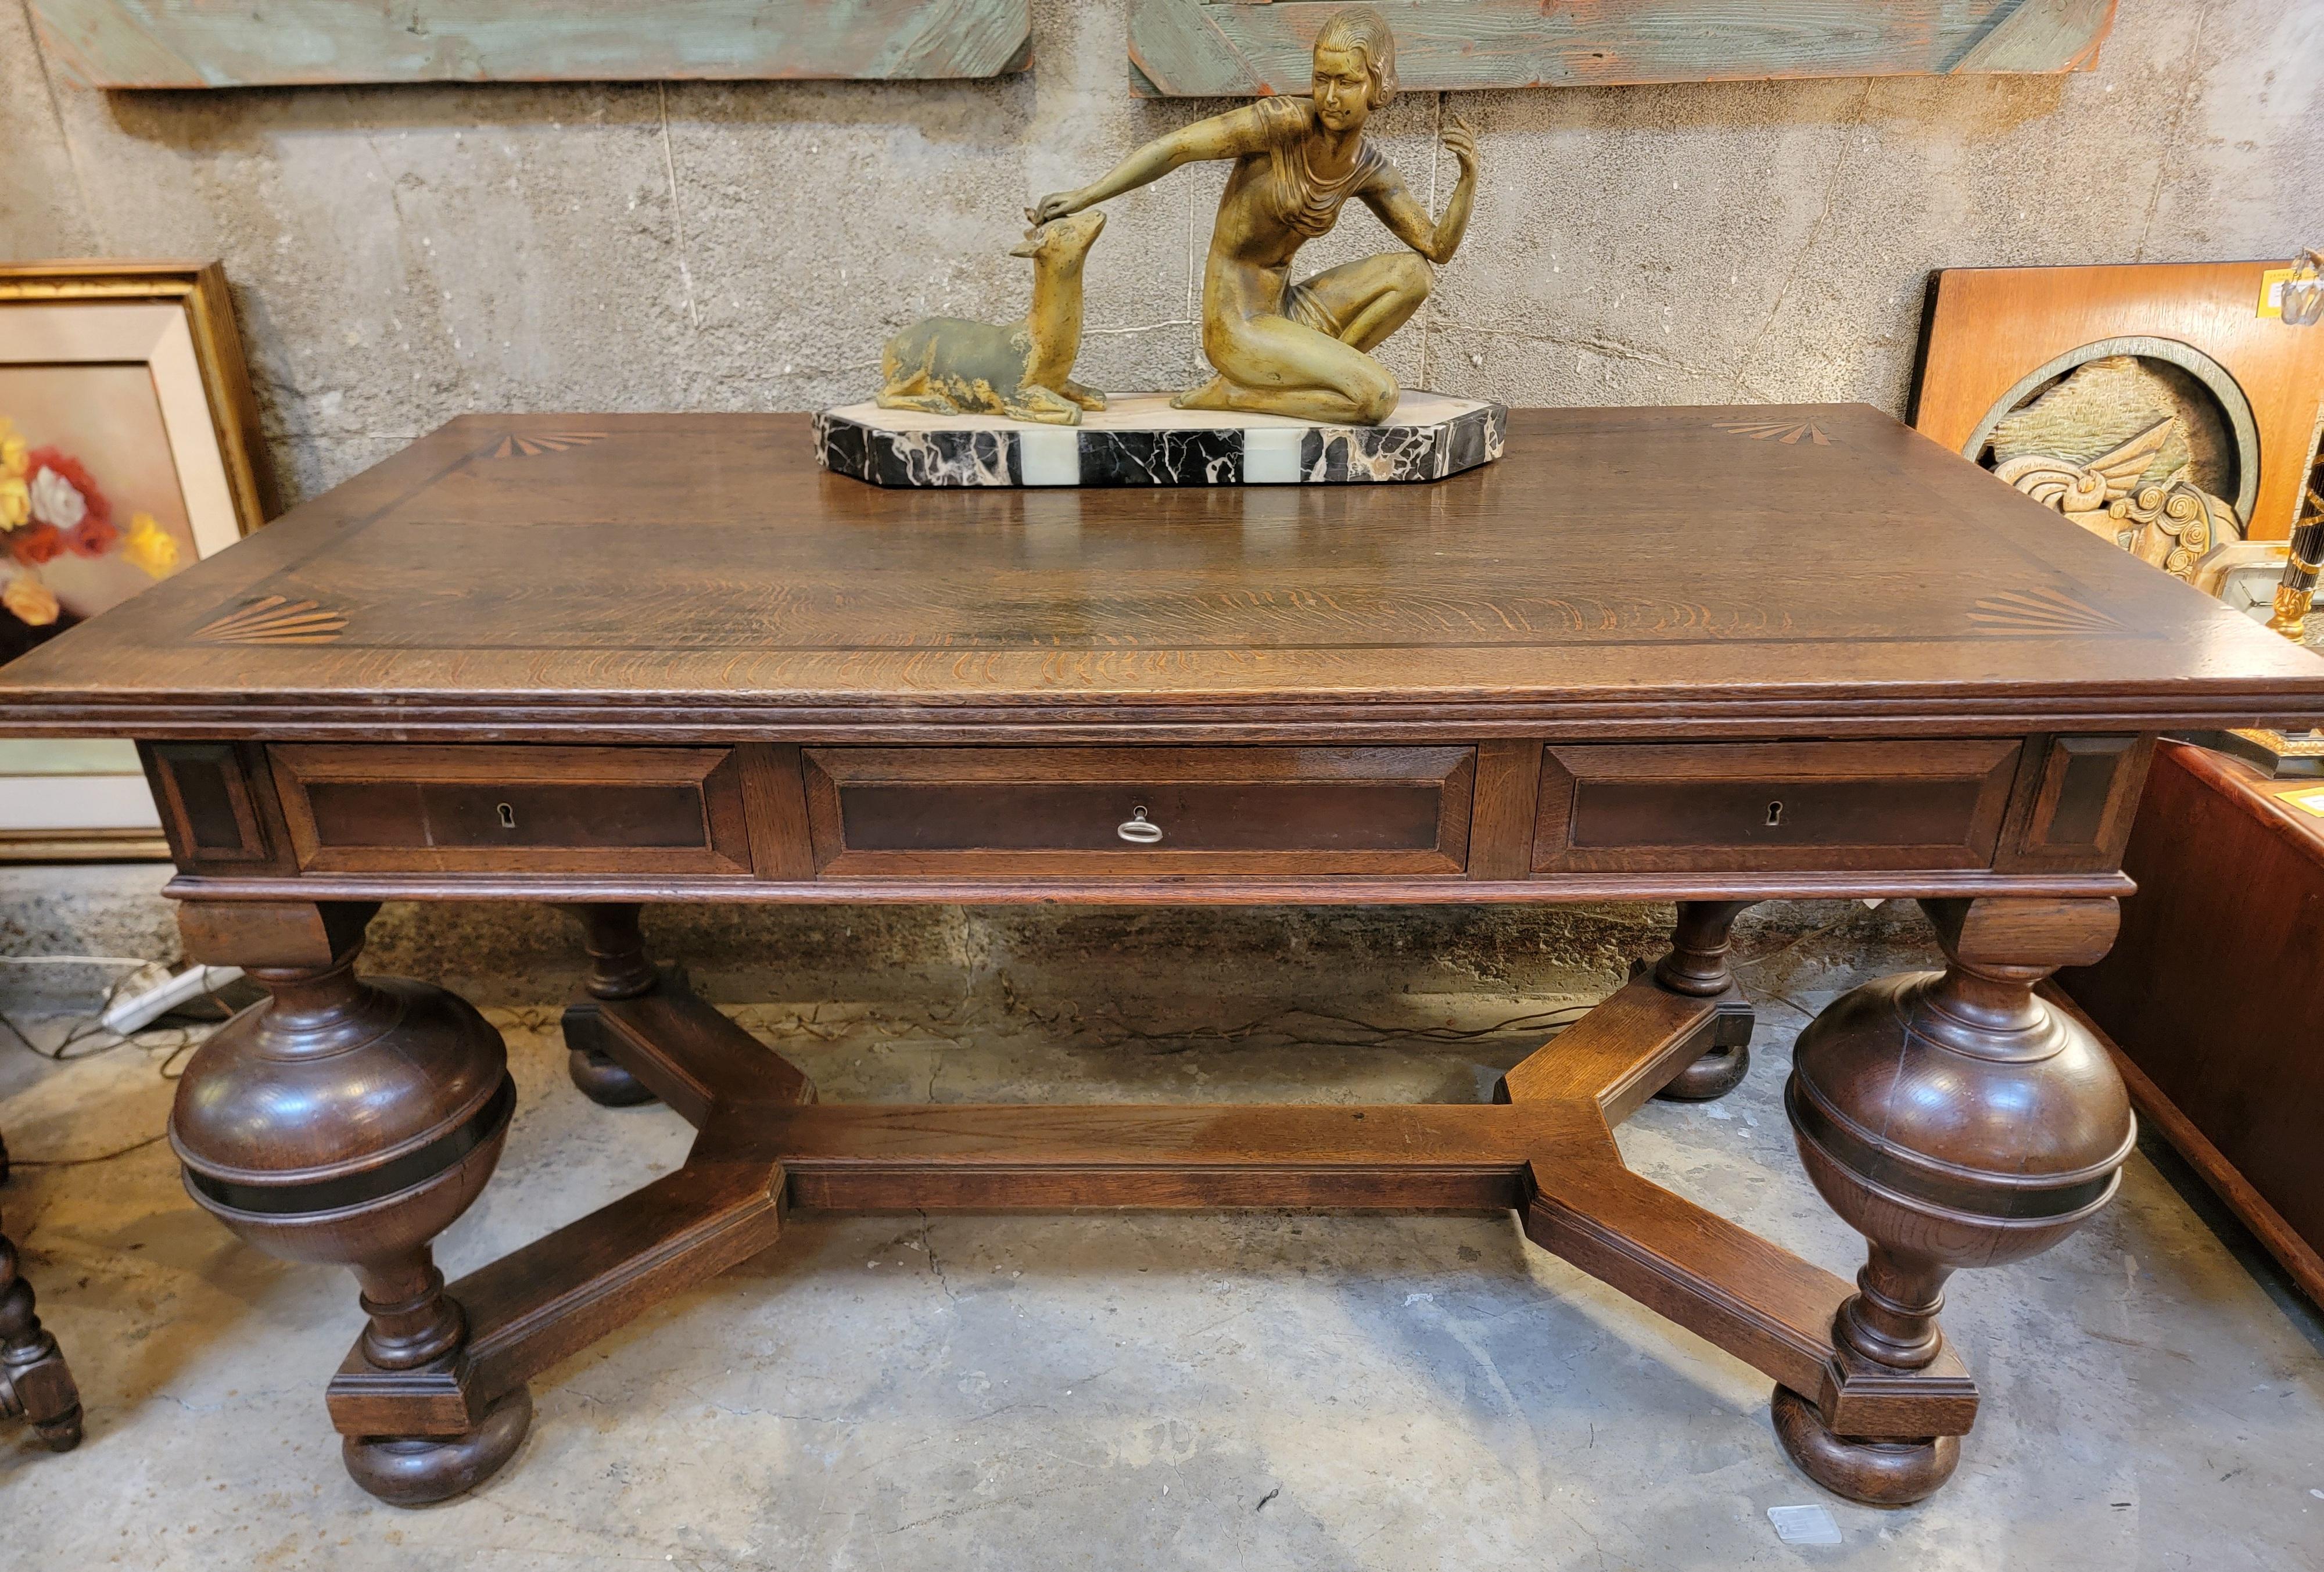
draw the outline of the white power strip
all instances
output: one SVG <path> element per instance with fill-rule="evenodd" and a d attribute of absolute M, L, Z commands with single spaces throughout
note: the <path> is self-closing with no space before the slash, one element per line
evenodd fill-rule
<path fill-rule="evenodd" d="M 139 993 L 117 1000 L 100 1016 L 102 1026 L 118 1035 L 128 1036 L 179 1006 L 223 987 L 244 975 L 240 967 L 197 965 Z"/>

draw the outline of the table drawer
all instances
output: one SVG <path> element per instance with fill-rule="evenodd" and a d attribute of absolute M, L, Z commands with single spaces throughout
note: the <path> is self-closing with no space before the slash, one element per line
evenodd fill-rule
<path fill-rule="evenodd" d="M 1532 866 L 1536 872 L 1957 869 L 1991 866 L 2022 744 L 2015 740 L 1549 747 L 1545 750 Z"/>
<path fill-rule="evenodd" d="M 1465 747 L 1375 748 L 1222 747 L 1186 749 L 1097 748 L 807 749 L 807 814 L 817 868 L 824 875 L 1000 878 L 1042 874 L 1143 879 L 1176 875 L 1459 874 L 1465 866 L 1474 750 Z"/>
<path fill-rule="evenodd" d="M 290 839 L 301 869 L 346 872 L 460 871 L 749 874 L 752 870 L 739 767 L 730 748 L 584 748 L 545 746 L 384 746 L 329 744 L 277 746 L 269 751 Z"/>

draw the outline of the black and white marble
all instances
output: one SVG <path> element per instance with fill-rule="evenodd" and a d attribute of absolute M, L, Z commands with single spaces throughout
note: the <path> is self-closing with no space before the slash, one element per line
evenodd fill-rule
<path fill-rule="evenodd" d="M 1264 415 L 1171 409 L 1166 394 L 1120 394 L 1078 427 L 1038 426 L 986 416 L 934 416 L 859 404 L 825 410 L 814 418 L 819 459 L 826 469 L 883 486 L 905 488 L 991 486 L 1198 486 L 1283 483 L 1352 483 L 1438 480 L 1500 458 L 1506 438 L 1507 409 L 1495 403 L 1409 391 L 1388 421 L 1378 427 L 1333 427 Z"/>

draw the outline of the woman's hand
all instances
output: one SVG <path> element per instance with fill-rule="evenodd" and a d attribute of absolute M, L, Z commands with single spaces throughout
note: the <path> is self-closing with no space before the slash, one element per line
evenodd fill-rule
<path fill-rule="evenodd" d="M 1079 211 L 1087 205 L 1079 190 L 1049 194 L 1042 197 L 1035 206 L 1026 210 L 1028 220 L 1037 226 Z"/>
<path fill-rule="evenodd" d="M 1442 135 L 1443 145 L 1452 153 L 1459 164 L 1462 177 L 1473 179 L 1478 172 L 1480 157 L 1474 128 L 1462 117 L 1456 115 Z"/>

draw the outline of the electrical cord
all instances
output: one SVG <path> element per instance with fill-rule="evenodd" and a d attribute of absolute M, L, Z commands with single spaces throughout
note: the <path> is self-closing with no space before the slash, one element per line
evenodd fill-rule
<path fill-rule="evenodd" d="M 164 1082 L 173 1082 L 182 1075 L 182 1059 L 205 1038 L 182 1026 L 157 1027 L 124 1036 L 105 1030 L 98 1019 L 114 1003 L 134 972 L 110 984 L 95 1016 L 86 1016 L 68 1031 L 53 1051 L 42 1049 L 15 1020 L 0 1011 L 0 1026 L 25 1050 L 54 1063 L 74 1063 L 129 1045 L 162 1054 L 156 1071 Z M 144 1149 L 166 1139 L 166 1131 L 114 1151 L 81 1157 L 49 1158 L 13 1157 L 9 1166 L 23 1169 L 78 1167 L 110 1162 Z M 160 964 L 144 959 L 61 957 L 0 957 L 16 961 L 72 961 L 144 965 Z M 79 1053 L 69 1052 L 75 1045 L 100 1037 L 112 1039 Z M 197 997 L 217 998 L 218 988 L 211 988 Z"/>

